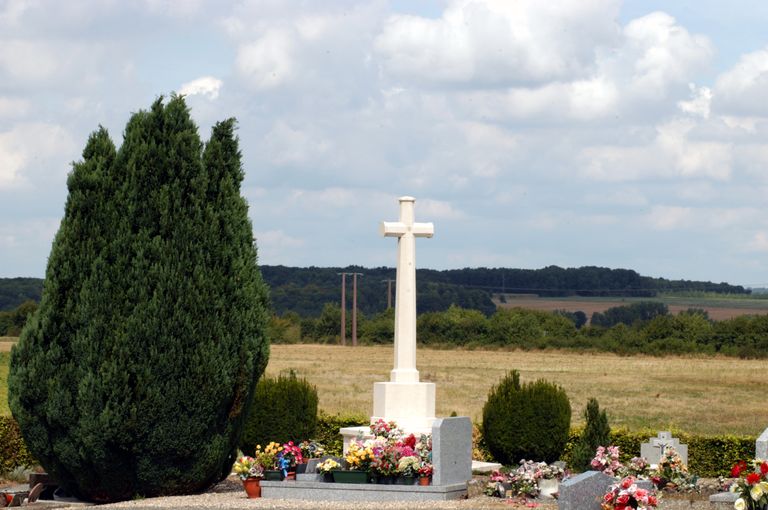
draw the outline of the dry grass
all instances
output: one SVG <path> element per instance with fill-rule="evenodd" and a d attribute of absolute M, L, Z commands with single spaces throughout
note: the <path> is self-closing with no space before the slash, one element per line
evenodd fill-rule
<path fill-rule="evenodd" d="M 693 308 L 700 308 L 706 310 L 712 320 L 724 320 L 743 315 L 768 314 L 768 300 L 762 299 L 730 299 L 683 298 L 669 297 L 639 298 L 586 298 L 582 297 L 556 298 L 538 297 L 526 295 L 507 296 L 505 303 L 500 303 L 497 298 L 493 300 L 499 308 L 520 308 L 544 311 L 564 310 L 573 312 L 582 311 L 590 318 L 594 312 L 603 312 L 609 308 L 623 306 L 641 301 L 656 301 L 666 303 L 670 313 L 674 314 Z"/>
<path fill-rule="evenodd" d="M 0 352 L 10 352 L 11 348 L 17 342 L 18 338 L 16 337 L 0 337 Z"/>
<path fill-rule="evenodd" d="M 421 379 L 437 383 L 437 414 L 444 417 L 453 411 L 479 420 L 489 389 L 511 369 L 519 369 L 523 382 L 543 378 L 557 383 L 564 387 L 571 401 L 574 423 L 578 421 L 588 398 L 595 397 L 608 412 L 611 425 L 662 430 L 674 428 L 690 432 L 713 434 L 723 433 L 759 435 L 768 423 L 768 407 L 762 405 L 764 394 L 760 376 L 768 371 L 768 362 L 764 360 L 744 360 L 722 357 L 675 357 L 659 358 L 644 356 L 622 357 L 607 353 L 575 353 L 564 351 L 489 351 L 435 350 L 420 348 L 417 357 Z M 347 347 L 320 345 L 274 345 L 267 373 L 273 375 L 291 368 L 317 386 L 322 409 L 332 413 L 352 411 L 370 415 L 372 408 L 372 386 L 375 381 L 388 381 L 393 357 L 393 346 L 375 346 Z"/>

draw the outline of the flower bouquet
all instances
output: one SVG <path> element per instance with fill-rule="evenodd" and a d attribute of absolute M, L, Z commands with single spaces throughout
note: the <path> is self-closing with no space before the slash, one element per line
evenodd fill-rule
<path fill-rule="evenodd" d="M 603 497 L 601 508 L 604 510 L 628 510 L 632 509 L 645 510 L 656 508 L 658 503 L 656 495 L 645 489 L 637 487 L 634 477 L 629 476 L 622 479 L 619 483 L 612 485 Z"/>
<path fill-rule="evenodd" d="M 599 446 L 593 459 L 590 464 L 593 470 L 602 472 L 609 476 L 617 476 L 617 473 L 622 466 L 619 460 L 619 448 L 616 446 Z"/>
<path fill-rule="evenodd" d="M 260 480 L 264 477 L 264 471 L 263 467 L 257 460 L 249 456 L 241 456 L 235 463 L 233 467 L 234 471 L 243 482 L 244 488 L 249 498 L 257 498 L 261 496 Z"/>
<path fill-rule="evenodd" d="M 401 437 L 403 432 L 394 421 L 385 422 L 383 419 L 380 419 L 370 425 L 370 431 L 373 436 L 377 438 L 384 438 L 386 441 L 391 439 L 395 440 Z"/>
<path fill-rule="evenodd" d="M 746 462 L 742 460 L 735 464 L 731 471 L 731 476 L 739 479 L 730 487 L 730 491 L 739 495 L 739 497 L 734 503 L 735 510 L 759 510 L 768 507 L 768 462 L 756 458 L 752 463 L 752 469 L 750 470 Z"/>
<path fill-rule="evenodd" d="M 672 446 L 667 446 L 664 451 L 657 466 L 656 470 L 651 473 L 651 479 L 657 489 L 662 489 L 691 492 L 696 489 L 696 485 L 697 477 L 689 474 L 687 466 L 683 463 L 682 459 L 676 450 Z"/>
<path fill-rule="evenodd" d="M 316 468 L 318 472 L 323 475 L 325 481 L 329 482 L 333 481 L 333 471 L 341 470 L 342 468 L 341 464 L 335 460 L 330 458 L 318 464 Z"/>

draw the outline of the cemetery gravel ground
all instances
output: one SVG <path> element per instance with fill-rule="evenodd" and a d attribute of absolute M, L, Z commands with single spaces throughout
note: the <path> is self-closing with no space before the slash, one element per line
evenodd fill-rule
<path fill-rule="evenodd" d="M 363 510 L 428 509 L 497 509 L 532 508 L 523 504 L 517 504 L 511 501 L 483 495 L 482 491 L 487 477 L 476 477 L 470 489 L 470 498 L 465 500 L 451 501 L 416 502 L 393 501 L 385 502 L 304 501 L 300 500 L 248 499 L 243 491 L 241 483 L 236 477 L 231 477 L 205 493 L 200 495 L 156 498 L 151 498 L 99 506 L 99 508 L 109 509 L 152 510 L 160 508 L 195 509 L 250 509 L 295 510 L 322 509 L 334 510 L 338 509 Z M 659 510 L 712 510 L 706 496 L 698 496 L 698 499 L 691 501 L 688 497 L 678 498 L 666 497 L 659 505 Z M 542 510 L 557 510 L 556 500 L 551 502 L 539 502 L 535 508 Z"/>

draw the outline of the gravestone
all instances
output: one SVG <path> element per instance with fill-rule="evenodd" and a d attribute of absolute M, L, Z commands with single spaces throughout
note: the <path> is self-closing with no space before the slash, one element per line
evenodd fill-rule
<path fill-rule="evenodd" d="M 659 463 L 662 455 L 667 447 L 673 447 L 678 453 L 684 464 L 688 465 L 688 448 L 686 444 L 681 444 L 677 438 L 672 437 L 671 433 L 667 431 L 663 431 L 658 433 L 656 438 L 649 438 L 649 442 L 641 444 L 641 457 L 646 458 L 649 464 L 655 465 Z"/>
<path fill-rule="evenodd" d="M 617 479 L 597 471 L 588 471 L 569 478 L 559 484 L 558 510 L 601 510 L 601 505 L 602 497 L 607 491 L 612 484 L 616 483 Z"/>
<path fill-rule="evenodd" d="M 755 458 L 763 460 L 768 460 L 768 427 L 762 433 L 756 440 L 755 454 Z"/>
<path fill-rule="evenodd" d="M 472 477 L 472 424 L 469 417 L 452 417 L 448 418 L 436 419 L 433 424 L 432 431 L 432 457 L 434 469 L 432 483 L 436 486 L 442 486 L 468 482 Z"/>

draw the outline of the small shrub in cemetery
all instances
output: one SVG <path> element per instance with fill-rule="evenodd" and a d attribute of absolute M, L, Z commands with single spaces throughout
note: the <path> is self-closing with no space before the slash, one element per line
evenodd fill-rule
<path fill-rule="evenodd" d="M 281 374 L 276 378 L 264 378 L 258 382 L 251 409 L 240 444 L 240 449 L 250 455 L 256 446 L 274 441 L 285 444 L 289 441 L 301 441 L 314 437 L 317 424 L 318 397 L 316 388 L 303 378 L 299 379 L 293 371 L 286 374 Z"/>
<path fill-rule="evenodd" d="M 209 141 L 203 144 L 182 97 L 172 97 L 165 105 L 161 97 L 148 110 L 133 114 L 126 127 L 122 146 L 118 150 L 103 127 L 93 133 L 67 181 L 69 192 L 62 221 L 51 248 L 40 307 L 29 319 L 11 356 L 8 401 L 31 453 L 65 489 L 82 499 L 101 502 L 202 491 L 230 474 L 249 401 L 269 356 L 265 331 L 268 318 L 268 294 L 259 271 L 247 203 L 239 194 L 243 174 L 234 118 L 215 124 Z"/>
<path fill-rule="evenodd" d="M 610 445 L 610 429 L 606 412 L 599 409 L 599 402 L 592 397 L 588 402 L 583 413 L 585 421 L 585 426 L 577 444 L 573 450 L 571 455 L 572 463 L 572 469 L 579 471 L 585 471 L 590 469 L 590 463 L 598 447 L 602 446 L 604 447 Z"/>
<path fill-rule="evenodd" d="M 506 465 L 516 464 L 520 459 L 535 459 L 539 461 L 550 462 L 558 459 L 562 453 L 568 439 L 571 413 L 570 403 L 564 390 L 560 387 L 544 380 L 521 384 L 518 371 L 512 371 L 497 385 L 492 388 L 483 409 L 483 433 L 487 447 L 496 460 Z"/>

